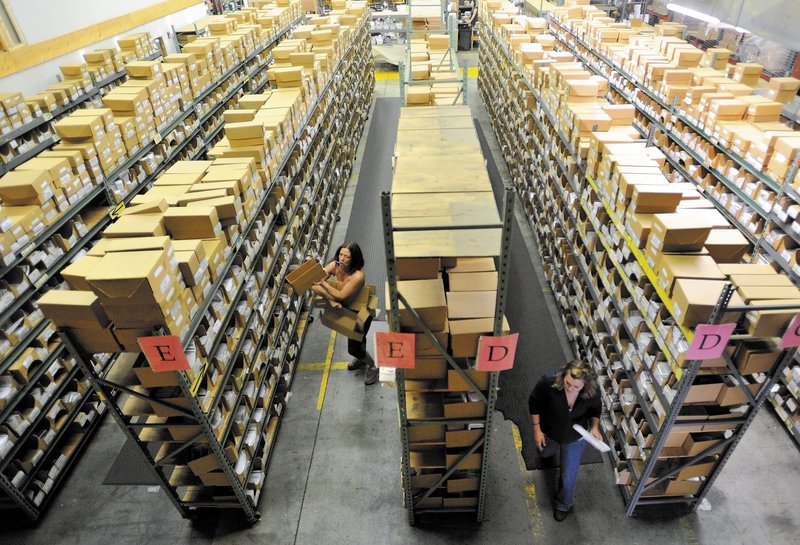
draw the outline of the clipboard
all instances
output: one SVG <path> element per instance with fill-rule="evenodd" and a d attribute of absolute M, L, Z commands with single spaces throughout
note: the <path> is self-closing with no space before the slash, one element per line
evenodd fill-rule
<path fill-rule="evenodd" d="M 606 452 L 610 451 L 610 446 L 603 442 L 598 440 L 582 426 L 578 424 L 574 424 L 573 429 L 577 431 L 587 442 L 589 444 L 599 451 L 602 452 Z"/>

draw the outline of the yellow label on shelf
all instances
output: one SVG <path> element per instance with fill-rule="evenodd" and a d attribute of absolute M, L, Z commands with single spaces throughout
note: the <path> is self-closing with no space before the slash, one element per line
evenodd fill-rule
<path fill-rule="evenodd" d="M 156 133 L 155 137 L 154 138 L 154 142 L 155 144 L 159 144 L 163 139 L 160 133 Z"/>
<path fill-rule="evenodd" d="M 109 210 L 109 217 L 113 220 L 118 219 L 122 214 L 125 209 L 125 202 L 121 202 Z"/>
<path fill-rule="evenodd" d="M 196 375 L 194 380 L 190 388 L 190 392 L 193 397 L 195 397 L 204 378 L 208 367 L 208 360 L 204 360 L 203 365 L 200 371 Z"/>

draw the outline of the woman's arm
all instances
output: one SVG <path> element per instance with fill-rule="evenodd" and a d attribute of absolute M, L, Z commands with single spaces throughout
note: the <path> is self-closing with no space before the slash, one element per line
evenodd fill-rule
<path fill-rule="evenodd" d="M 532 419 L 534 434 L 534 440 L 536 448 L 540 451 L 545 448 L 545 437 L 541 429 L 540 420 L 540 414 L 531 414 Z"/>

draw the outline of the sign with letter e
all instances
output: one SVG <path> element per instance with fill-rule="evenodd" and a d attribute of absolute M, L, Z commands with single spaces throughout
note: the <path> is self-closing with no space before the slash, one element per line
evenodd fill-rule
<path fill-rule="evenodd" d="M 378 367 L 409 369 L 415 369 L 415 335 L 410 333 L 376 332 L 375 337 L 376 344 L 377 362 Z"/>
<path fill-rule="evenodd" d="M 700 360 L 715 359 L 721 357 L 730 337 L 734 330 L 736 324 L 731 323 L 729 324 L 704 324 L 698 325 L 695 329 L 695 334 L 691 344 L 688 349 L 685 356 L 686 360 Z"/>
<path fill-rule="evenodd" d="M 177 336 L 152 336 L 148 337 L 140 337 L 137 340 L 150 366 L 155 372 L 174 371 L 186 371 L 190 369 L 189 363 L 181 345 L 180 340 Z"/>
<path fill-rule="evenodd" d="M 489 372 L 506 370 L 512 368 L 514 362 L 519 333 L 508 334 L 510 335 L 496 336 L 482 336 L 479 338 L 476 370 Z"/>

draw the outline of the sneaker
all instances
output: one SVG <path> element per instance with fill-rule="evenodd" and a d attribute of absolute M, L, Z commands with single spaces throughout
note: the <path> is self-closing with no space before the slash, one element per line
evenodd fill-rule
<path fill-rule="evenodd" d="M 351 371 L 359 369 L 363 367 L 368 363 L 365 359 L 355 358 L 350 362 L 348 363 L 347 368 L 347 369 Z"/>
<path fill-rule="evenodd" d="M 379 368 L 373 365 L 367 368 L 365 372 L 365 377 L 364 381 L 365 385 L 371 385 L 378 381 L 379 375 Z"/>

